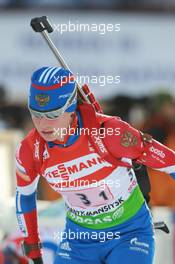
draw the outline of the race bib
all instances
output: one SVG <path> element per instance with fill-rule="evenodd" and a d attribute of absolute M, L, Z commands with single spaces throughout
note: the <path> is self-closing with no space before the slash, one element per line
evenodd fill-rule
<path fill-rule="evenodd" d="M 65 191 L 61 192 L 61 193 L 67 201 L 71 207 L 79 207 L 85 209 L 89 207 L 97 207 L 106 205 L 113 201 L 114 197 L 109 188 L 107 185 L 102 185 L 104 186 L 99 186 L 97 187 L 74 191 Z"/>

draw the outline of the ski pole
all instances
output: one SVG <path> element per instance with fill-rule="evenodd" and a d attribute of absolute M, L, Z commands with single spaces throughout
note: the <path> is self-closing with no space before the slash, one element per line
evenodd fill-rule
<path fill-rule="evenodd" d="M 46 42 L 58 61 L 61 66 L 62 67 L 70 71 L 70 70 L 67 64 L 63 58 L 61 54 L 53 42 L 49 35 L 49 33 L 51 33 L 54 31 L 52 26 L 47 17 L 45 16 L 41 16 L 43 17 L 38 17 L 31 19 L 31 23 L 30 24 L 34 31 L 37 32 L 41 33 Z M 78 90 L 81 99 L 82 99 L 88 103 L 92 104 L 96 111 L 98 112 L 102 112 L 101 106 L 99 104 L 95 98 L 93 94 L 90 90 L 88 86 L 86 85 L 81 88 L 81 87 L 77 81 L 75 79 L 76 86 Z"/>

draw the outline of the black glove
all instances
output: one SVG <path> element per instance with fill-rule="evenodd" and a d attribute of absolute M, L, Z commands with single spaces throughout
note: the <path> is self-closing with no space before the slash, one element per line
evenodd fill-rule
<path fill-rule="evenodd" d="M 42 258 L 40 256 L 39 258 L 33 259 L 32 259 L 34 264 L 44 264 Z"/>
<path fill-rule="evenodd" d="M 24 255 L 29 257 L 30 259 L 30 252 L 34 250 L 38 250 L 36 251 L 40 252 L 40 250 L 42 247 L 42 246 L 40 242 L 38 243 L 32 244 L 28 244 L 24 241 L 23 240 L 22 247 L 22 251 Z M 34 264 L 43 264 L 43 262 L 42 257 L 37 257 L 39 258 L 32 259 Z"/>

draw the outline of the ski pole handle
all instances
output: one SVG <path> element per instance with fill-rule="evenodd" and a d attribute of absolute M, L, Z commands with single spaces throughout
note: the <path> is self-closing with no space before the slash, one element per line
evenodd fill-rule
<path fill-rule="evenodd" d="M 45 30 L 49 33 L 53 32 L 54 31 L 52 26 L 47 17 L 45 16 L 41 16 L 43 17 L 38 17 L 31 19 L 31 23 L 30 24 L 34 31 L 37 32 L 41 33 L 42 32 Z"/>

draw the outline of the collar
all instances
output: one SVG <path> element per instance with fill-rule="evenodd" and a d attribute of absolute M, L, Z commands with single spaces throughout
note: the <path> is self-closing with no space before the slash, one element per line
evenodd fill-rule
<path fill-rule="evenodd" d="M 82 126 L 82 119 L 80 114 L 77 110 L 77 112 L 75 112 L 73 122 L 71 128 L 73 132 L 73 128 L 75 130 L 75 134 L 71 135 L 66 135 L 64 141 L 55 140 L 54 142 L 52 141 L 47 142 L 50 149 L 51 148 L 55 146 L 64 147 L 66 147 L 72 145 L 79 137 L 80 136 L 78 132 L 79 132 L 79 128 L 83 127 Z"/>

